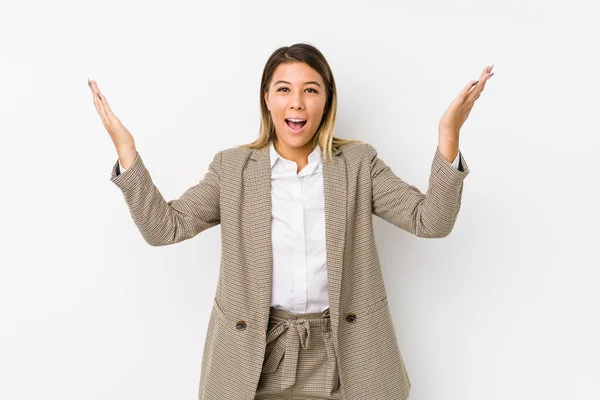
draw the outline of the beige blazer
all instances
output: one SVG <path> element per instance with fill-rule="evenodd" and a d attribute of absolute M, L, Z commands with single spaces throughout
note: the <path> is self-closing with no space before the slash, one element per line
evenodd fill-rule
<path fill-rule="evenodd" d="M 402 180 L 378 157 L 374 147 L 366 143 L 349 143 L 334 150 L 333 163 L 323 158 L 324 206 L 326 226 L 326 250 L 331 323 L 343 397 L 348 400 L 406 400 L 411 386 L 398 345 L 390 312 L 373 230 L 373 214 L 420 238 L 444 238 L 453 230 L 460 207 L 464 179 L 470 172 L 461 152 L 460 159 L 462 170 L 456 170 L 436 148 L 426 195 Z M 163 246 L 186 240 L 215 225 L 221 224 L 222 246 L 219 278 L 205 339 L 198 396 L 200 400 L 253 400 L 263 365 L 272 289 L 272 266 L 270 164 L 268 147 L 259 150 L 236 147 L 217 152 L 204 178 L 176 199 L 167 202 L 153 183 L 139 153 L 127 172 L 117 176 L 118 161 L 114 164 L 111 181 L 121 189 L 133 219 L 144 239 L 152 246 Z"/>

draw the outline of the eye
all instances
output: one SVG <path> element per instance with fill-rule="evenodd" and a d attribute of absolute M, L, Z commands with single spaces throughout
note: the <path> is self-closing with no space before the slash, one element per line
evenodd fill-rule
<path fill-rule="evenodd" d="M 282 91 L 282 89 L 284 89 L 288 90 L 288 88 L 286 87 L 281 87 L 276 91 L 280 92 L 278 91 Z M 319 93 L 314 89 L 312 88 L 308 88 L 305 90 L 311 90 L 315 93 Z"/>

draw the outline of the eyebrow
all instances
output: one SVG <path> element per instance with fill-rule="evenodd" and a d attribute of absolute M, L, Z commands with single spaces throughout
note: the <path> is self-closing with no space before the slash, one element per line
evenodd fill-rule
<path fill-rule="evenodd" d="M 304 85 L 313 84 L 314 84 L 318 86 L 318 87 L 322 87 L 321 86 L 318 82 L 314 81 L 309 81 L 304 83 L 306 84 Z M 290 84 L 291 83 L 286 81 L 280 80 L 274 83 L 274 85 L 276 85 L 280 83 Z"/>

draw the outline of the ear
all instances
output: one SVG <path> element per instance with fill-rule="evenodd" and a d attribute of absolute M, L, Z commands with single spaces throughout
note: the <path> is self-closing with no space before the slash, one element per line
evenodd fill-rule
<path fill-rule="evenodd" d="M 264 99 L 266 103 L 267 107 L 269 110 L 270 112 L 268 97 L 268 92 L 265 92 L 264 95 Z"/>

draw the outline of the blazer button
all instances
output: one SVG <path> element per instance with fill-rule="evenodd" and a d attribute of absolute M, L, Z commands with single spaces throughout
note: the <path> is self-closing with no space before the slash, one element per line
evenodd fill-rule
<path fill-rule="evenodd" d="M 237 322 L 236 327 L 239 330 L 243 330 L 246 328 L 246 324 L 245 321 L 242 320 Z"/>
<path fill-rule="evenodd" d="M 345 318 L 347 322 L 354 322 L 356 319 L 356 315 L 353 313 L 348 313 Z"/>

